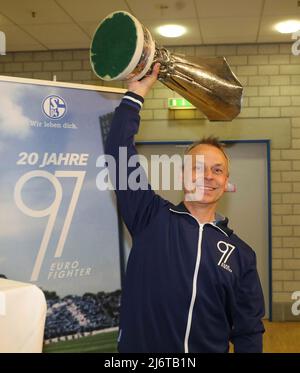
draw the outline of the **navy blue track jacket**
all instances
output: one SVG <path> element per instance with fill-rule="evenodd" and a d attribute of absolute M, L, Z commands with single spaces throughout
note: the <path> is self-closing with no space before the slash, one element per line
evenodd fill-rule
<path fill-rule="evenodd" d="M 128 262 L 124 287 L 122 293 L 119 340 L 119 352 L 221 352 L 228 352 L 230 339 L 234 344 L 235 352 L 261 352 L 264 328 L 261 320 L 264 314 L 264 300 L 256 266 L 256 256 L 252 249 L 227 227 L 228 219 L 213 223 L 200 223 L 189 212 L 183 203 L 176 206 L 157 195 L 149 186 L 149 190 L 120 190 L 116 176 L 116 191 L 119 209 L 132 237 L 133 245 Z M 131 92 L 127 92 L 115 113 L 106 145 L 106 153 L 114 156 L 118 164 L 119 147 L 127 147 L 128 157 L 137 154 L 134 144 L 134 136 L 138 130 L 140 120 L 139 110 L 143 102 L 143 98 Z M 128 175 L 138 166 L 128 169 Z"/>

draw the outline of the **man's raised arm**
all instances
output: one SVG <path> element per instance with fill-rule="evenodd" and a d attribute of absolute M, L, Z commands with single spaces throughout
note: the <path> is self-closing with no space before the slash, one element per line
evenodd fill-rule
<path fill-rule="evenodd" d="M 106 142 L 105 151 L 106 154 L 113 157 L 115 161 L 116 170 L 109 170 L 116 192 L 118 204 L 121 214 L 131 234 L 136 233 L 144 229 L 149 222 L 155 215 L 161 205 L 165 202 L 157 195 L 153 191 L 148 183 L 146 174 L 136 160 L 137 152 L 134 143 L 134 137 L 138 131 L 140 120 L 139 112 L 144 102 L 144 98 L 156 81 L 160 67 L 158 63 L 154 67 L 151 75 L 147 76 L 140 81 L 132 82 L 128 83 L 128 89 L 114 115 L 112 122 L 111 129 Z M 135 171 L 139 171 L 137 177 L 139 181 L 146 188 L 135 188 L 135 183 L 130 183 L 130 174 Z M 124 178 L 120 178 L 120 174 L 125 175 L 126 180 L 124 184 Z M 115 171 L 115 179 L 111 173 Z"/>

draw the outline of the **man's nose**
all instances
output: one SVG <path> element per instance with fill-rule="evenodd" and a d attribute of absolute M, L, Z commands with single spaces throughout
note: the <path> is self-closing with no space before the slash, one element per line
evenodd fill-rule
<path fill-rule="evenodd" d="M 211 179 L 213 176 L 213 174 L 211 170 L 209 169 L 205 169 L 204 172 L 204 177 L 207 179 Z"/>

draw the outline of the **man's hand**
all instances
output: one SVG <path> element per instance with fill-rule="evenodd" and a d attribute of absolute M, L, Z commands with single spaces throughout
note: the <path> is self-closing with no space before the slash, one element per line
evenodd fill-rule
<path fill-rule="evenodd" d="M 128 83 L 128 90 L 137 94 L 143 97 L 145 97 L 152 87 L 157 80 L 158 75 L 160 67 L 160 63 L 156 63 L 153 68 L 152 74 L 147 76 L 142 79 L 143 80 L 131 82 Z"/>

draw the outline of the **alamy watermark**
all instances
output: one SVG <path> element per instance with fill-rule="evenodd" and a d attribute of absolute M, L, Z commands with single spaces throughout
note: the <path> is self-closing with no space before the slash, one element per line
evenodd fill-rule
<path fill-rule="evenodd" d="M 5 293 L 1 291 L 0 292 L 0 316 L 5 316 L 6 314 L 6 302 Z"/>
<path fill-rule="evenodd" d="M 100 191 L 109 190 L 129 190 L 133 191 L 140 190 L 149 190 L 150 186 L 148 180 L 148 174 L 151 179 L 151 187 L 154 189 L 171 190 L 173 185 L 173 190 L 185 190 L 185 200 L 202 200 L 205 188 L 213 191 L 216 187 L 204 185 L 204 155 L 183 155 L 175 154 L 171 156 L 165 154 L 161 155 L 151 155 L 150 163 L 145 156 L 135 154 L 128 156 L 127 147 L 119 147 L 119 152 L 117 160 L 111 155 L 104 154 L 99 156 L 96 162 L 96 166 L 102 168 L 96 178 L 96 186 Z M 173 173 L 173 180 L 170 179 Z"/>
<path fill-rule="evenodd" d="M 291 299 L 296 301 L 292 304 L 291 311 L 294 316 L 299 316 L 300 314 L 300 291 L 294 291 L 292 294 Z"/>
<path fill-rule="evenodd" d="M 300 54 L 300 29 L 292 34 L 292 39 L 295 40 L 295 41 L 292 46 L 292 54 L 295 56 L 299 56 Z"/>
<path fill-rule="evenodd" d="M 6 37 L 4 32 L 0 31 L 0 55 L 6 55 Z"/>

